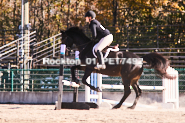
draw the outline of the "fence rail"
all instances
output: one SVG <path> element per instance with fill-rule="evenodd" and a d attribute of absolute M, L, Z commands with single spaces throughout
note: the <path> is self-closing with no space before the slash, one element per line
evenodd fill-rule
<path fill-rule="evenodd" d="M 61 39 L 60 41 L 61 37 L 61 33 L 58 34 L 53 36 L 49 38 L 39 42 L 35 44 L 34 45 L 33 63 L 37 65 L 38 64 L 42 61 L 43 58 L 47 58 L 52 56 L 53 57 L 57 56 L 57 54 L 58 54 L 60 50 L 59 47 L 60 49 Z"/>
<path fill-rule="evenodd" d="M 36 41 L 36 31 L 31 32 L 30 34 L 29 30 L 30 31 L 29 29 L 28 32 L 29 33 L 24 36 L 0 47 L 0 67 L 3 68 L 9 68 L 10 70 L 11 66 L 14 67 L 19 68 L 21 63 L 21 60 L 25 57 L 24 54 L 27 53 L 26 56 L 27 59 L 23 60 L 24 61 L 28 60 L 28 59 L 31 55 L 30 50 L 33 45 Z M 26 47 L 25 45 L 27 45 L 27 49 L 22 47 Z"/>
<path fill-rule="evenodd" d="M 37 69 L 23 70 L 25 71 L 29 71 L 29 78 L 27 79 L 23 78 L 23 83 L 21 83 L 21 74 L 24 73 L 24 72 L 21 73 L 22 69 L 0 69 L 0 76 L 1 74 L 0 81 L 0 91 L 21 91 L 21 86 L 25 86 L 28 85 L 28 88 L 23 91 L 58 91 L 58 83 L 59 69 Z M 139 80 L 139 85 L 152 86 L 162 86 L 162 79 L 156 76 L 153 69 L 144 69 L 144 71 L 140 79 Z M 103 76 L 102 81 L 103 79 L 103 84 L 119 85 L 122 84 L 122 80 L 121 77 L 115 77 Z M 177 69 L 179 73 L 179 90 L 181 91 L 185 91 L 185 69 Z M 71 79 L 70 69 L 64 69 L 64 79 L 70 81 Z M 72 87 L 64 86 L 64 90 L 66 91 L 70 91 L 74 89 L 70 88 Z M 82 72 L 84 71 L 79 71 L 79 77 L 81 81 L 81 79 L 84 73 Z M 79 90 L 84 91 L 84 85 L 82 84 L 79 88 Z M 29 84 L 24 83 L 24 81 L 29 81 Z M 120 91 L 119 89 L 116 91 Z M 111 88 L 110 90 L 107 91 L 111 91 Z"/>

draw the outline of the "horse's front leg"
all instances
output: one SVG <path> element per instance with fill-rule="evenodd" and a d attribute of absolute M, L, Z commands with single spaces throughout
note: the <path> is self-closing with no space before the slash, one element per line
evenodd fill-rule
<path fill-rule="evenodd" d="M 88 84 L 86 80 L 87 80 L 87 79 L 91 74 L 93 70 L 87 67 L 85 70 L 85 71 L 84 75 L 82 79 L 82 83 L 90 87 L 90 89 L 95 90 L 93 91 L 101 92 L 100 88 L 98 87 L 95 88 L 95 87 L 90 84 Z"/>
<path fill-rule="evenodd" d="M 80 66 L 79 65 L 77 66 L 72 66 L 71 69 L 72 81 L 75 82 L 77 83 L 75 84 L 80 84 L 79 78 L 78 80 L 75 74 L 75 69 L 76 69 L 80 70 Z"/>

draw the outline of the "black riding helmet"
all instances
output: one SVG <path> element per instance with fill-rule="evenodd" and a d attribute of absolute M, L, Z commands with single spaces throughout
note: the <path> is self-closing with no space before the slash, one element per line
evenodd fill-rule
<path fill-rule="evenodd" d="M 94 12 L 90 10 L 91 11 L 86 12 L 85 17 L 90 17 L 95 18 L 96 16 L 95 12 Z"/>

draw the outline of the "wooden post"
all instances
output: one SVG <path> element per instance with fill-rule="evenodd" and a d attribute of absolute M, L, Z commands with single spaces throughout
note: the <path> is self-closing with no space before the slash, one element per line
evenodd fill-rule
<path fill-rule="evenodd" d="M 59 83 L 58 89 L 59 87 L 58 97 L 58 101 L 57 110 L 60 110 L 62 106 L 62 102 L 63 90 L 63 81 L 62 83 L 63 77 L 63 71 L 64 73 L 63 68 L 63 64 L 60 63 L 59 79 L 59 81 L 58 85 Z M 63 44 L 61 44 L 61 51 L 60 49 L 61 56 L 61 60 L 64 58 L 65 54 L 65 50 L 66 46 Z"/>

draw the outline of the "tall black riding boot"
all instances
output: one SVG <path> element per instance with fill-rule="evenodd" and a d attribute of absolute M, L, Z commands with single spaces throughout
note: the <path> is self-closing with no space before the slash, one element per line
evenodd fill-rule
<path fill-rule="evenodd" d="M 105 69 L 106 67 L 104 61 L 103 55 L 101 51 L 97 50 L 97 56 L 99 64 L 98 62 L 97 65 L 96 67 L 95 65 L 95 69 Z"/>

